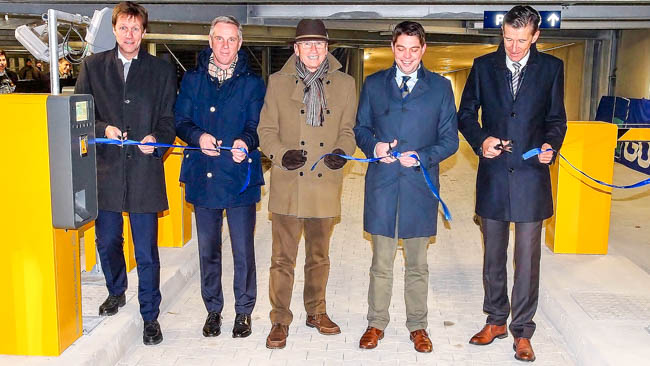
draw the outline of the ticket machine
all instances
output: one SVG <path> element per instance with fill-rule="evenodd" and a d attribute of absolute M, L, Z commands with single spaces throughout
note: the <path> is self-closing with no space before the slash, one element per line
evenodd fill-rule
<path fill-rule="evenodd" d="M 95 145 L 91 144 L 94 137 L 94 106 L 92 97 L 88 95 L 0 94 L 0 113 L 2 121 L 2 149 L 0 159 L 3 211 L 0 226 L 2 235 L 0 261 L 0 330 L 0 354 L 57 356 L 82 335 L 80 263 L 78 241 L 73 240 L 72 231 L 95 219 L 97 215 Z"/>

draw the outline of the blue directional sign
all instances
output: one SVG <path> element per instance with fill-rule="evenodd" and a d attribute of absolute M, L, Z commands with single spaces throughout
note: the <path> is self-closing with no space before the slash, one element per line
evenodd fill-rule
<path fill-rule="evenodd" d="M 539 28 L 554 28 L 559 29 L 561 22 L 561 11 L 540 11 L 541 21 Z M 483 27 L 484 29 L 497 28 L 501 28 L 503 22 L 503 18 L 508 11 L 484 11 L 484 18 Z"/>
<path fill-rule="evenodd" d="M 540 28 L 554 28 L 559 29 L 561 21 L 561 11 L 540 11 L 541 21 Z"/>

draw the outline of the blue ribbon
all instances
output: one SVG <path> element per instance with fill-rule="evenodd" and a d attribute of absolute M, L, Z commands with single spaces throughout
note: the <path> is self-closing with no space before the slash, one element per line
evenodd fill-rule
<path fill-rule="evenodd" d="M 626 189 L 641 187 L 650 184 L 650 178 L 641 181 L 634 184 L 622 186 L 618 185 L 609 184 L 594 178 L 590 176 L 576 167 L 569 162 L 561 153 L 557 154 L 575 170 L 592 181 L 597 183 L 601 185 L 613 188 Z M 523 159 L 526 160 L 543 152 L 550 151 L 554 149 L 549 149 L 542 151 L 542 148 L 535 148 L 528 151 L 522 155 Z"/>
<path fill-rule="evenodd" d="M 94 140 L 90 140 L 89 143 L 114 145 L 118 145 L 122 146 L 127 145 L 134 145 L 149 146 L 167 148 L 179 148 L 187 150 L 207 150 L 211 151 L 228 150 L 239 150 L 245 153 L 246 157 L 245 161 L 247 162 L 247 176 L 243 186 L 239 192 L 240 194 L 246 190 L 250 182 L 250 178 L 251 174 L 250 167 L 251 160 L 245 148 L 238 148 L 226 146 L 220 146 L 217 148 L 212 149 L 212 148 L 205 149 L 198 147 L 158 143 L 151 142 L 147 143 L 143 143 L 138 141 L 125 139 L 125 140 L 102 138 L 95 138 Z"/>
<path fill-rule="evenodd" d="M 322 155 L 311 167 L 311 171 L 313 171 L 318 163 L 324 158 L 329 155 L 338 156 L 347 160 L 358 161 L 358 162 L 369 163 L 380 161 L 382 158 L 389 157 L 399 158 L 401 155 L 401 153 L 397 151 L 392 151 L 389 155 L 381 157 L 371 158 L 366 158 L 364 159 L 342 154 L 330 153 Z M 449 210 L 447 206 L 440 197 L 439 193 L 432 181 L 428 172 L 421 162 L 420 167 L 422 172 L 425 180 L 429 188 L 435 197 L 441 204 L 444 213 L 444 217 L 447 221 L 451 221 L 451 215 Z M 419 157 L 415 154 L 408 155 L 420 163 Z"/>

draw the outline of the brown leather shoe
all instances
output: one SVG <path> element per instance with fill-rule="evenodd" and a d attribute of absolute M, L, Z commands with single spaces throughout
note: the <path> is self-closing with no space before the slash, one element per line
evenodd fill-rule
<path fill-rule="evenodd" d="M 513 348 L 515 351 L 515 358 L 520 361 L 533 362 L 536 358 L 530 342 L 530 339 L 526 338 L 515 338 L 514 341 Z"/>
<path fill-rule="evenodd" d="M 330 319 L 326 313 L 321 314 L 308 315 L 306 321 L 306 325 L 309 327 L 316 328 L 320 334 L 327 335 L 335 335 L 341 333 L 340 327 Z"/>
<path fill-rule="evenodd" d="M 487 345 L 492 343 L 495 338 L 505 338 L 508 336 L 507 329 L 505 324 L 500 326 L 491 324 L 486 324 L 483 329 L 472 337 L 469 342 L 470 344 L 479 345 Z"/>
<path fill-rule="evenodd" d="M 414 345 L 415 351 L 423 353 L 428 353 L 432 352 L 432 344 L 430 339 L 425 329 L 420 329 L 410 333 L 410 338 Z"/>
<path fill-rule="evenodd" d="M 266 347 L 270 349 L 283 349 L 286 345 L 286 340 L 288 336 L 288 326 L 282 324 L 276 323 L 273 324 L 269 334 L 266 340 Z"/>
<path fill-rule="evenodd" d="M 383 339 L 384 335 L 384 331 L 377 328 L 372 327 L 368 327 L 367 329 L 361 338 L 359 343 L 359 347 L 363 349 L 373 349 L 377 347 L 379 340 Z"/>

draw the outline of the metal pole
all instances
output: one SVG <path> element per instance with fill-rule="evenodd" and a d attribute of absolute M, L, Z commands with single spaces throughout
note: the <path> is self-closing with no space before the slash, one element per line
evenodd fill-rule
<path fill-rule="evenodd" d="M 59 84 L 58 61 L 58 55 L 57 18 L 57 11 L 53 9 L 48 9 L 48 36 L 50 59 L 50 79 L 51 95 L 59 95 Z"/>

